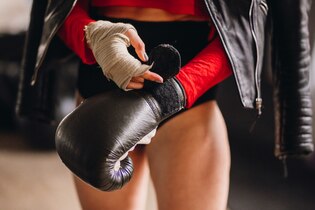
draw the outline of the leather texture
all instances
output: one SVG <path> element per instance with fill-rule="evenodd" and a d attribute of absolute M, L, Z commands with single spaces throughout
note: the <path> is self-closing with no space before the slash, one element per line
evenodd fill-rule
<path fill-rule="evenodd" d="M 71 55 L 66 47 L 61 42 L 58 38 L 54 36 L 57 30 L 66 16 L 66 11 L 71 10 L 71 1 L 59 2 L 61 1 L 34 0 L 32 5 L 30 22 L 26 37 L 22 62 L 19 80 L 19 85 L 16 104 L 16 112 L 19 117 L 35 119 L 51 124 L 55 122 L 55 109 L 56 105 L 55 98 L 55 86 L 57 82 L 54 76 L 56 73 L 54 68 L 59 61 L 64 60 Z M 39 75 L 39 65 L 43 71 Z M 57 12 L 58 8 L 62 8 L 61 13 Z M 52 17 L 47 21 L 47 16 Z M 43 62 L 45 57 L 46 59 L 47 63 Z"/>
<path fill-rule="evenodd" d="M 244 107 L 249 108 L 254 108 L 256 98 L 260 96 L 260 78 L 264 53 L 265 33 L 268 11 L 268 7 L 265 0 L 239 0 L 235 1 L 217 0 L 205 0 L 206 5 L 213 22 L 216 27 L 228 56 L 232 67 L 236 83 L 239 91 L 240 99 Z"/>
<path fill-rule="evenodd" d="M 310 50 L 308 40 L 308 11 L 311 0 L 265 1 L 267 0 L 237 0 L 233 1 L 219 0 L 204 0 L 206 6 L 213 23 L 216 27 L 231 64 L 239 93 L 240 99 L 244 107 L 249 108 L 261 107 L 260 84 L 265 42 L 265 33 L 271 28 L 274 49 L 273 57 L 274 63 L 273 67 L 274 77 L 273 85 L 275 89 L 274 99 L 275 103 L 276 150 L 275 155 L 280 158 L 285 154 L 290 156 L 307 154 L 313 151 L 312 134 L 309 129 L 312 122 L 310 91 L 305 85 L 309 79 L 309 59 Z M 48 8 L 44 14 L 45 20 L 41 20 L 43 12 L 37 13 L 33 12 L 31 20 L 37 24 L 30 24 L 30 30 L 31 38 L 27 39 L 24 63 L 29 65 L 25 65 L 21 72 L 21 78 L 28 79 L 22 75 L 34 75 L 44 71 L 45 66 L 49 66 L 50 62 L 45 53 L 51 44 L 51 38 L 55 36 L 56 31 L 73 6 L 76 1 L 55 0 L 57 1 L 48 1 L 46 8 Z M 26 97 L 23 96 L 23 86 L 21 84 L 18 107 L 23 107 Z M 42 4 L 42 1 L 36 0 L 33 4 Z M 34 62 L 38 64 L 36 70 Z M 32 7 L 42 8 L 37 5 Z M 48 65 L 40 65 L 46 62 Z M 268 17 L 271 21 L 267 22 Z"/>
<path fill-rule="evenodd" d="M 272 41 L 273 51 L 274 90 L 275 118 L 275 138 L 276 142 L 275 147 L 275 155 L 281 158 L 298 154 L 308 154 L 313 151 L 312 130 L 312 103 L 310 93 L 309 79 L 310 61 L 311 63 L 308 24 L 308 15 L 311 5 L 311 0 L 278 0 L 276 1 L 271 1 L 274 36 Z"/>
<path fill-rule="evenodd" d="M 85 100 L 71 113 L 64 118 L 60 123 L 57 129 L 55 139 L 57 152 L 66 166 L 77 176 L 94 187 L 106 191 L 110 191 L 119 189 L 131 179 L 133 170 L 132 161 L 128 156 L 121 161 L 122 157 L 152 131 L 156 129 L 163 120 L 180 111 L 184 106 L 186 99 L 183 91 L 175 79 L 164 76 L 164 84 L 158 84 L 144 90 L 123 91 L 119 88 L 89 98 Z M 156 63 L 155 67 L 153 71 L 158 72 L 162 71 L 162 67 L 169 66 L 165 75 L 176 75 L 180 68 L 180 56 L 177 50 L 169 45 L 162 45 L 153 49 L 150 60 Z M 154 51 L 167 55 L 174 55 L 169 57 L 158 56 Z"/>
<path fill-rule="evenodd" d="M 128 157 L 121 161 L 120 168 L 115 171 L 115 165 L 119 158 L 138 143 L 144 137 L 158 126 L 161 121 L 179 111 L 183 106 L 184 101 L 180 101 L 177 108 L 168 111 L 167 113 L 163 112 L 161 107 L 154 97 L 148 92 L 139 90 L 125 91 L 118 89 L 88 98 L 71 113 L 62 120 L 57 129 L 55 138 L 57 151 L 64 164 L 77 176 L 94 187 L 104 191 L 110 191 L 119 189 L 130 180 L 133 172 L 132 160 Z M 182 91 L 173 79 L 166 81 L 162 86 L 168 83 L 174 83 L 171 85 L 177 85 L 177 94 L 182 95 Z"/>

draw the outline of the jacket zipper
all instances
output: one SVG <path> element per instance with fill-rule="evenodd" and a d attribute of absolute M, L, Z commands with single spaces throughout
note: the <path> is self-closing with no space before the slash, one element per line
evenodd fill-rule
<path fill-rule="evenodd" d="M 257 59 L 254 72 L 255 76 L 255 87 L 257 94 L 255 101 L 255 108 L 257 111 L 258 116 L 260 116 L 262 112 L 262 100 L 260 90 L 260 88 L 258 84 L 258 61 Z M 251 31 L 255 44 L 257 56 L 258 60 L 259 58 L 259 53 L 257 45 L 257 39 L 253 28 L 252 19 L 251 21 L 252 15 L 252 11 L 253 3 L 254 3 L 252 0 L 249 14 L 250 18 L 250 23 Z M 217 29 L 219 28 L 218 24 L 210 8 L 209 2 L 206 0 L 204 0 L 205 4 L 207 8 L 211 18 Z M 228 49 L 226 45 L 226 41 L 220 30 L 217 30 L 218 33 L 222 41 L 223 42 L 221 42 L 225 49 Z M 230 52 L 227 50 L 225 50 L 230 61 L 232 66 L 232 69 L 235 69 L 235 66 L 233 62 L 232 61 Z"/>
<path fill-rule="evenodd" d="M 63 22 L 63 21 L 62 21 L 51 34 L 46 43 L 44 52 L 43 53 L 37 66 L 35 66 L 35 70 L 33 75 L 32 76 L 31 82 L 31 86 L 34 86 L 37 80 L 39 72 L 39 69 L 43 62 L 45 55 L 46 55 L 48 46 L 52 39 L 55 35 L 61 26 L 62 26 Z M 67 14 L 66 17 L 69 15 L 75 5 L 77 1 L 78 0 L 74 0 L 74 1 L 71 8 Z M 65 17 L 64 21 L 65 19 L 66 19 Z"/>
<path fill-rule="evenodd" d="M 249 14 L 249 19 L 251 31 L 255 43 L 256 53 L 256 57 L 257 57 L 254 74 L 255 80 L 255 86 L 257 95 L 255 101 L 255 107 L 257 111 L 258 117 L 262 114 L 262 103 L 261 92 L 260 87 L 258 83 L 258 69 L 260 61 L 260 54 L 258 48 L 258 44 L 256 35 L 255 30 L 253 15 L 254 2 L 256 1 L 252 0 L 251 2 Z"/>

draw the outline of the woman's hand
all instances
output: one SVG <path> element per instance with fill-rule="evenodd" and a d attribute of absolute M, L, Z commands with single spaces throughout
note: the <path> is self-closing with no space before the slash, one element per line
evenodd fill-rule
<path fill-rule="evenodd" d="M 145 45 L 143 41 L 141 39 L 136 31 L 132 29 L 128 29 L 125 33 L 125 35 L 129 38 L 130 42 L 130 43 L 134 48 L 136 53 L 141 60 L 145 62 L 149 59 L 145 51 Z M 160 83 L 163 83 L 163 78 L 159 75 L 155 73 L 148 70 L 141 75 L 136 77 L 132 77 L 132 78 L 127 86 L 128 89 L 139 89 L 143 88 L 144 82 L 144 80 L 148 80 Z"/>
<path fill-rule="evenodd" d="M 85 36 L 87 44 L 91 49 L 97 62 L 100 66 L 105 76 L 109 79 L 115 82 L 118 87 L 124 90 L 135 89 L 142 89 L 144 82 L 146 80 L 162 83 L 163 81 L 162 77 L 155 73 L 149 71 L 152 66 L 139 62 L 141 60 L 145 62 L 149 59 L 145 52 L 145 45 L 137 33 L 136 29 L 132 25 L 123 23 L 112 23 L 108 21 L 98 20 L 100 21 L 92 22 L 85 27 Z M 138 60 L 128 52 L 127 48 L 131 45 L 133 46 L 140 60 Z"/>

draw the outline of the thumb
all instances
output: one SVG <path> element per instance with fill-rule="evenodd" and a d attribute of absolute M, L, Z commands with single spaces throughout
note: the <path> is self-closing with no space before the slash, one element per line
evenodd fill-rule
<path fill-rule="evenodd" d="M 136 53 L 141 60 L 145 62 L 148 61 L 148 57 L 145 51 L 145 45 L 141 38 L 140 38 L 138 34 L 135 30 L 131 29 L 130 29 L 126 31 L 125 34 L 129 39 L 131 44 L 134 48 Z"/>

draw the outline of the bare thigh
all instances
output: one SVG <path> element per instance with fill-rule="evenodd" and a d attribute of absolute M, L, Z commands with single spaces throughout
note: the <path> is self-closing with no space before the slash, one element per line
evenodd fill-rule
<path fill-rule="evenodd" d="M 226 209 L 229 183 L 230 159 L 230 154 L 226 126 L 220 111 L 215 101 L 211 101 L 198 106 L 187 111 L 175 117 L 163 125 L 159 130 L 150 145 L 146 146 L 152 179 L 156 190 L 159 210 L 189 210 L 193 209 L 200 210 L 221 210 Z"/>
<path fill-rule="evenodd" d="M 144 146 L 137 146 L 134 151 L 130 152 L 129 155 L 132 159 L 134 167 L 134 172 L 131 180 L 121 190 L 117 190 L 112 192 L 104 192 L 96 189 L 85 183 L 78 178 L 74 176 L 74 181 L 79 199 L 83 210 L 145 210 L 146 199 L 147 195 L 147 190 L 149 178 L 149 171 L 147 158 L 145 152 Z M 77 100 L 78 105 L 82 99 L 78 95 Z"/>
<path fill-rule="evenodd" d="M 168 122 L 160 128 L 152 142 L 147 148 L 147 152 L 149 156 L 151 172 L 156 191 L 159 208 L 159 210 L 176 209 L 184 210 L 187 209 L 220 210 L 225 208 L 227 199 L 229 170 L 229 150 L 227 140 L 227 136 L 224 122 L 215 102 L 210 102 L 199 106 L 179 115 Z M 130 155 L 134 163 L 134 174 L 130 182 L 120 190 L 112 192 L 103 192 L 95 189 L 84 183 L 75 177 L 74 180 L 78 194 L 83 210 L 99 210 L 103 209 L 116 210 L 144 210 L 145 206 L 148 180 L 149 176 L 148 163 L 146 153 L 142 146 L 138 146 Z"/>
<path fill-rule="evenodd" d="M 130 182 L 125 185 L 121 190 L 117 190 L 112 192 L 103 192 L 99 190 L 93 188 L 80 180 L 76 177 L 74 177 L 74 181 L 76 186 L 78 196 L 83 210 L 144 210 L 146 202 L 147 195 L 147 191 L 149 176 L 149 171 L 147 165 L 147 161 L 144 152 L 143 146 L 138 146 L 130 155 L 134 163 L 134 173 L 132 178 Z"/>

